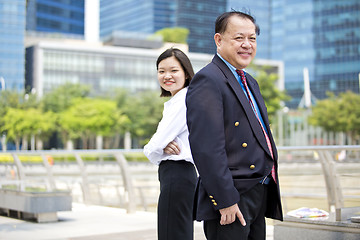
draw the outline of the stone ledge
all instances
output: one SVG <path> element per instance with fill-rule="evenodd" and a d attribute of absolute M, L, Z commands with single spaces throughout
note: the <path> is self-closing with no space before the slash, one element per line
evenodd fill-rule
<path fill-rule="evenodd" d="M 58 191 L 50 192 L 27 192 L 11 190 L 0 189 L 0 212 L 4 213 L 10 217 L 15 217 L 28 220 L 30 219 L 34 219 L 38 222 L 51 222 L 58 221 L 57 214 L 58 211 L 71 211 L 72 205 L 72 198 L 70 192 L 62 192 Z"/>

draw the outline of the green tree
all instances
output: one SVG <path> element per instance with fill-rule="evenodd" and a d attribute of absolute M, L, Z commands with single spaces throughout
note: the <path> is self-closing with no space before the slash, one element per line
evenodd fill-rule
<path fill-rule="evenodd" d="M 154 35 L 158 35 L 162 36 L 164 42 L 182 43 L 186 43 L 187 42 L 187 38 L 189 34 L 189 30 L 187 28 L 179 27 L 176 27 L 172 28 L 165 28 L 161 29 L 154 33 Z"/>
<path fill-rule="evenodd" d="M 10 140 L 14 140 L 17 149 L 19 150 L 20 143 L 21 139 L 27 140 L 29 136 L 36 136 L 41 137 L 48 136 L 55 128 L 55 120 L 53 115 L 51 112 L 43 113 L 38 109 L 31 108 L 27 109 L 13 108 L 8 108 L 8 110 L 3 118 L 4 123 L 1 128 L 1 131 L 7 131 L 7 136 Z"/>
<path fill-rule="evenodd" d="M 317 101 L 316 105 L 312 107 L 312 113 L 308 119 L 309 123 L 315 126 L 321 126 L 325 131 L 341 132 L 345 132 L 349 134 L 355 141 L 359 141 L 360 135 L 360 95 L 354 93 L 349 91 L 349 92 L 339 94 L 339 97 L 329 92 L 329 98 L 322 100 Z"/>
<path fill-rule="evenodd" d="M 67 84 L 62 85 L 50 92 L 44 95 L 42 99 L 42 103 L 43 111 L 46 112 L 46 111 L 59 112 L 63 111 L 68 108 L 71 104 L 73 99 L 78 98 L 83 98 L 89 96 L 90 92 L 90 87 L 86 85 L 79 84 L 65 83 Z"/>
<path fill-rule="evenodd" d="M 139 92 L 136 96 L 134 95 L 128 96 L 125 101 L 123 97 L 118 97 L 118 105 L 130 119 L 131 123 L 129 130 L 132 136 L 138 138 L 140 141 L 140 145 L 143 145 L 155 132 L 158 124 L 162 116 L 163 104 L 166 101 L 170 98 L 163 98 L 159 97 L 160 92 L 152 91 L 145 91 L 143 92 Z"/>
<path fill-rule="evenodd" d="M 272 73 L 269 66 L 256 66 L 252 64 L 248 67 L 255 72 L 255 77 L 258 83 L 267 108 L 270 123 L 273 122 L 277 112 L 282 108 L 282 102 L 287 101 L 291 98 L 287 95 L 285 91 L 279 90 L 276 86 L 276 82 L 278 79 L 278 74 Z"/>
<path fill-rule="evenodd" d="M 129 123 L 128 117 L 118 110 L 115 101 L 102 99 L 79 98 L 73 100 L 72 105 L 66 110 L 59 115 L 59 124 L 61 128 L 64 141 L 65 142 L 70 139 L 73 140 L 80 137 L 83 143 L 83 148 L 87 148 L 87 144 L 89 139 L 96 136 L 109 137 L 122 132 L 125 130 Z"/>
<path fill-rule="evenodd" d="M 0 116 L 6 116 L 10 108 L 17 109 L 22 109 L 37 108 L 39 104 L 37 100 L 35 95 L 31 94 L 24 94 L 24 92 L 18 92 L 10 90 L 0 91 Z M 0 120 L 0 133 L 1 136 L 6 136 L 5 141 L 6 142 L 1 142 L 6 145 L 7 139 L 14 140 L 16 140 L 9 137 L 7 136 L 7 132 L 9 128 L 9 123 L 5 126 L 7 120 L 3 117 Z M 18 143 L 19 145 L 20 143 L 20 139 Z M 9 120 L 12 121 L 11 117 Z"/>

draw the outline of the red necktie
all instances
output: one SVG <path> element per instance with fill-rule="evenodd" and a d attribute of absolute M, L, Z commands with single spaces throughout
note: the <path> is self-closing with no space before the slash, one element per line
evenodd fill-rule
<path fill-rule="evenodd" d="M 251 97 L 244 72 L 242 71 L 244 70 L 236 70 L 236 71 L 240 76 L 243 84 L 247 93 L 249 102 L 259 122 L 265 137 L 267 145 L 270 151 L 272 157 L 274 160 L 273 153 L 271 143 L 267 133 L 259 117 L 252 100 Z M 274 164 L 271 171 L 271 174 L 276 184 L 276 178 Z"/>

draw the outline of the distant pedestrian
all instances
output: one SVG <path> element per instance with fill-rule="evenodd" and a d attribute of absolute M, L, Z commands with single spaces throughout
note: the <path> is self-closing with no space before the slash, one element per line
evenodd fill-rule
<path fill-rule="evenodd" d="M 163 116 L 161 121 L 159 122 L 157 130 L 149 142 L 144 148 L 144 153 L 151 162 L 159 166 L 158 172 L 160 184 L 160 194 L 158 204 L 158 240 L 193 240 L 193 207 L 197 176 L 190 150 L 188 138 L 188 130 L 186 122 L 186 112 L 185 99 L 188 87 L 194 73 L 191 63 L 187 56 L 179 49 L 171 48 L 162 53 L 158 58 L 156 63 L 158 80 L 161 88 L 161 97 L 172 97 L 164 105 Z"/>

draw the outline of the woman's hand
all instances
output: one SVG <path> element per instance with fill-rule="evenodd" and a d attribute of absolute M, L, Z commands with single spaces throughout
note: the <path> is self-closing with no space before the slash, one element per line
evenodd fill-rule
<path fill-rule="evenodd" d="M 178 143 L 173 140 L 174 141 L 172 141 L 163 149 L 164 153 L 171 155 L 179 155 L 180 153 L 180 148 L 178 144 Z"/>

